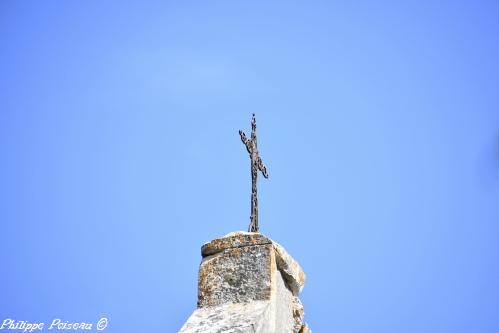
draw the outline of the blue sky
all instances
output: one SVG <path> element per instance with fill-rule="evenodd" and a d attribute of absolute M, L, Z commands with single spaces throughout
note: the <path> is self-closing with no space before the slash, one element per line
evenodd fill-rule
<path fill-rule="evenodd" d="M 108 316 L 110 332 L 176 332 L 196 307 L 197 277 L 201 243 L 229 232 L 248 228 L 250 208 L 249 159 L 237 133 L 240 128 L 249 133 L 251 113 L 256 112 L 259 132 L 259 150 L 271 177 L 259 181 L 261 232 L 282 244 L 302 265 L 309 278 L 302 295 L 307 320 L 315 332 L 419 332 L 486 333 L 499 331 L 499 91 L 499 4 L 493 1 L 249 2 L 3 1 L 0 7 L 0 257 L 2 265 L 0 319 L 90 321 Z"/>

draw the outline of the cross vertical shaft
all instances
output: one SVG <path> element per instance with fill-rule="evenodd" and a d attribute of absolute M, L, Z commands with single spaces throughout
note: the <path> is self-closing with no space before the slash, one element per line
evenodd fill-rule
<path fill-rule="evenodd" d="M 256 125 L 256 121 L 255 114 L 253 114 L 251 124 L 252 128 L 251 137 L 250 139 L 247 138 L 245 133 L 240 130 L 239 133 L 242 141 L 245 145 L 248 152 L 250 156 L 251 170 L 252 187 L 251 200 L 251 212 L 250 223 L 248 231 L 251 232 L 259 232 L 258 215 L 257 181 L 258 171 L 261 171 L 264 177 L 268 179 L 268 174 L 266 168 L 261 159 L 258 152 L 257 145 Z"/>

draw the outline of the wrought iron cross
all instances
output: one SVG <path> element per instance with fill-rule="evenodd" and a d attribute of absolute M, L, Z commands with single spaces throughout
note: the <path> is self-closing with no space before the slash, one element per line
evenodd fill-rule
<path fill-rule="evenodd" d="M 245 145 L 250 156 L 251 164 L 252 191 L 251 196 L 251 212 L 250 223 L 248 231 L 251 232 L 259 232 L 258 215 L 257 183 L 257 179 L 258 171 L 261 171 L 264 177 L 268 179 L 268 174 L 266 168 L 261 159 L 258 152 L 257 147 L 256 124 L 255 114 L 253 114 L 251 124 L 252 128 L 251 137 L 250 139 L 247 138 L 244 132 L 240 130 L 239 133 L 242 141 Z"/>

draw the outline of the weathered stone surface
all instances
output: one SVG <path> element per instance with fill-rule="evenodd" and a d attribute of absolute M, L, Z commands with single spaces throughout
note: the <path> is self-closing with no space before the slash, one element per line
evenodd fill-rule
<path fill-rule="evenodd" d="M 201 308 L 195 311 L 181 329 L 179 333 L 227 333 L 231 332 L 244 333 L 265 333 L 274 332 L 270 326 L 271 322 L 271 305 L 270 301 L 256 301 L 248 303 L 231 303 L 218 306 Z"/>
<path fill-rule="evenodd" d="M 293 322 L 293 332 L 300 332 L 303 326 L 304 320 L 304 309 L 302 304 L 298 297 L 294 296 L 293 298 L 291 308 L 292 306 Z"/>
<path fill-rule="evenodd" d="M 263 333 L 311 333 L 303 320 L 304 314 L 303 307 L 298 297 L 305 283 L 305 274 L 297 262 L 278 244 L 258 233 L 244 232 L 236 232 L 214 240 L 202 246 L 203 259 L 199 271 L 198 294 L 198 308 L 191 316 L 182 328 L 180 333 L 219 333 L 240 332 Z"/>
<path fill-rule="evenodd" d="M 269 300 L 271 293 L 271 286 L 272 264 L 275 265 L 274 252 L 271 244 L 264 245 L 247 246 L 236 248 L 229 248 L 213 255 L 204 258 L 200 266 L 198 284 L 198 307 L 214 306 L 229 303 L 237 303 L 264 300 Z"/>
<path fill-rule="evenodd" d="M 312 331 L 307 324 L 305 324 L 301 327 L 303 328 L 298 332 L 301 333 L 312 333 Z"/>
<path fill-rule="evenodd" d="M 203 257 L 217 253 L 227 249 L 255 245 L 261 245 L 270 244 L 273 242 L 268 238 L 259 233 L 251 232 L 245 232 L 242 231 L 230 233 L 222 237 L 213 240 L 203 245 L 201 249 Z"/>
<path fill-rule="evenodd" d="M 305 283 L 306 277 L 304 272 L 300 266 L 285 250 L 282 246 L 275 242 L 273 244 L 276 254 L 277 267 L 281 271 L 286 282 L 288 286 L 291 290 L 296 297 L 303 289 Z"/>
<path fill-rule="evenodd" d="M 272 301 L 274 305 L 274 310 L 271 319 L 276 322 L 275 329 L 273 332 L 291 332 L 296 333 L 299 331 L 295 329 L 295 319 L 293 315 L 294 306 L 293 302 L 295 297 L 294 297 L 289 289 L 286 285 L 279 271 L 277 269 L 273 280 Z"/>

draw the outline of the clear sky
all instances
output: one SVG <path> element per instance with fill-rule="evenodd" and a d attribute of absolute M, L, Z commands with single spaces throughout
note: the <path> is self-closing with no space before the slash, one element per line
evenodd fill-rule
<path fill-rule="evenodd" d="M 232 231 L 247 229 L 250 211 L 249 157 L 238 135 L 239 128 L 249 132 L 252 111 L 257 114 L 260 152 L 271 178 L 259 180 L 261 232 L 282 244 L 301 264 L 309 277 L 302 296 L 307 320 L 315 332 L 445 333 L 499 332 L 499 3 L 495 1 L 417 1 L 336 2 L 248 1 L 65 1 L 1 1 L 0 6 L 0 318 L 35 321 L 95 321 L 104 316 L 109 317 L 109 332 L 176 332 L 196 307 L 197 275 L 202 243 Z"/>

